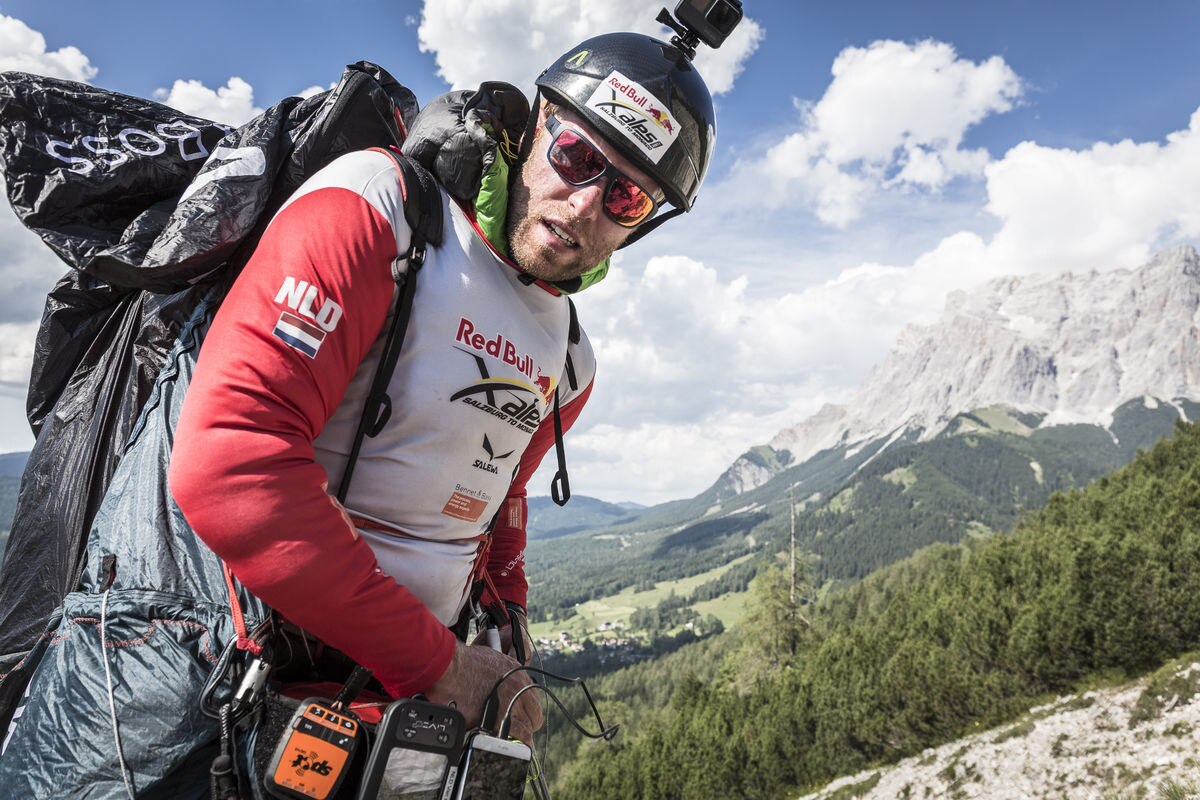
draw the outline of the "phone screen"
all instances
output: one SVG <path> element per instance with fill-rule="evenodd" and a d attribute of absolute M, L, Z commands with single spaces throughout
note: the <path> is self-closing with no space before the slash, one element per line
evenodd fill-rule
<path fill-rule="evenodd" d="M 372 800 L 440 800 L 442 779 L 446 771 L 447 755 L 396 748 L 389 753 L 385 770 L 377 793 L 371 795 Z"/>
<path fill-rule="evenodd" d="M 468 748 L 459 793 L 456 800 L 484 800 L 503 799 L 520 800 L 524 795 L 530 764 L 528 748 L 518 743 L 501 741 L 501 748 L 509 753 L 486 749 L 497 741 L 488 737 L 488 741 L 480 741 L 478 736 Z"/>

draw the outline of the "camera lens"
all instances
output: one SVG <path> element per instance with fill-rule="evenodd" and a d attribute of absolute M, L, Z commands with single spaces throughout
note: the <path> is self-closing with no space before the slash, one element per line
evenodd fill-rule
<path fill-rule="evenodd" d="M 742 11 L 727 0 L 718 0 L 707 15 L 707 21 L 723 36 L 727 36 L 736 27 L 742 16 Z"/>

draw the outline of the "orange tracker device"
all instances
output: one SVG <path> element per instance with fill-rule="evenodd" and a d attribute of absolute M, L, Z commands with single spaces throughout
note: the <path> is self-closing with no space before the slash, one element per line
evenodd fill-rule
<path fill-rule="evenodd" d="M 303 701 L 287 727 L 275 751 L 264 778 L 265 789 L 277 798 L 326 800 L 336 793 L 350 769 L 357 745 L 362 735 L 361 723 L 353 714 L 319 698 L 310 698 Z"/>

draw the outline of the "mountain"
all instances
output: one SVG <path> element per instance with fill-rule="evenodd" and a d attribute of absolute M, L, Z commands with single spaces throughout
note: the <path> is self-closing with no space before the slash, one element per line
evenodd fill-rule
<path fill-rule="evenodd" d="M 560 507 L 548 496 L 528 497 L 528 534 L 530 539 L 548 539 L 587 529 L 597 529 L 634 520 L 645 506 L 629 503 L 616 504 L 581 495 L 572 495 L 567 506 Z"/>
<path fill-rule="evenodd" d="M 926 545 L 1008 530 L 1024 512 L 1042 506 L 1053 492 L 1081 486 L 1130 461 L 1136 452 L 1171 434 L 1177 421 L 1200 419 L 1200 351 L 1196 318 L 1200 302 L 1200 256 L 1189 247 L 1166 251 L 1138 270 L 1051 278 L 1012 278 L 991 282 L 976 293 L 953 295 L 939 324 L 908 329 L 846 407 L 831 406 L 742 456 L 714 485 L 697 496 L 645 509 L 632 521 L 611 520 L 602 528 L 531 543 L 528 550 L 534 615 L 543 619 L 569 616 L 577 603 L 609 596 L 625 588 L 693 576 L 746 554 L 779 552 L 791 540 L 790 508 L 796 508 L 797 545 L 810 555 L 813 580 L 853 581 Z"/>
<path fill-rule="evenodd" d="M 794 607 L 785 570 L 763 570 L 752 585 L 748 624 L 735 629 L 741 641 L 725 650 L 721 665 L 704 659 L 717 645 L 680 652 L 674 662 L 635 664 L 596 682 L 596 693 L 635 721 L 618 747 L 580 749 L 555 797 L 655 797 L 660 798 L 795 797 L 798 787 L 817 787 L 840 776 L 856 775 L 820 796 L 825 800 L 871 797 L 1146 797 L 1160 779 L 1195 782 L 1196 713 L 1200 676 L 1194 668 L 1200 621 L 1200 426 L 1193 423 L 1082 490 L 1056 494 L 1042 510 L 1030 514 L 1009 534 L 927 548 L 847 586 L 807 595 L 801 608 Z M 987 742 L 1012 754 L 997 761 L 962 738 L 986 732 Z M 646 712 L 643 698 L 666 696 L 670 704 Z M 909 758 L 894 780 L 883 766 Z M 1194 797 L 1195 789 L 1182 784 L 1169 797 Z M 1149 674 L 1139 686 L 1106 689 Z"/>
<path fill-rule="evenodd" d="M 808 577 L 817 584 L 855 581 L 926 546 L 1007 531 L 1027 512 L 1042 507 L 1053 493 L 1081 487 L 1132 460 L 1136 453 L 1173 434 L 1178 421 L 1200 418 L 1200 402 L 1179 398 L 1164 403 L 1144 396 L 1114 409 L 1108 428 L 1093 424 L 1043 425 L 1044 417 L 996 405 L 959 414 L 935 438 L 920 442 L 915 433 L 829 448 L 772 476 L 760 486 L 722 501 L 715 487 L 694 498 L 648 509 L 631 521 L 615 521 L 601 528 L 530 541 L 526 554 L 531 584 L 531 620 L 569 617 L 576 604 L 611 596 L 625 588 L 684 578 L 718 567 L 746 554 L 774 554 L 789 547 L 793 503 L 797 547 L 809 556 Z"/>
<path fill-rule="evenodd" d="M 942 432 L 958 415 L 998 403 L 1039 418 L 1039 425 L 1087 424 L 1108 427 L 1117 408 L 1136 398 L 1200 398 L 1200 255 L 1189 246 L 1163 251 L 1140 269 L 1074 275 L 1013 277 L 995 280 L 975 291 L 950 293 L 941 319 L 933 325 L 906 327 L 888 356 L 873 370 L 845 406 L 826 405 L 816 415 L 777 434 L 767 445 L 754 448 L 737 460 L 716 483 L 713 494 L 722 501 L 760 485 L 789 465 L 803 462 L 824 450 L 886 439 L 928 441 Z"/>
<path fill-rule="evenodd" d="M 29 456 L 29 452 L 0 453 L 0 477 L 8 477 L 19 478 L 23 471 Z"/>

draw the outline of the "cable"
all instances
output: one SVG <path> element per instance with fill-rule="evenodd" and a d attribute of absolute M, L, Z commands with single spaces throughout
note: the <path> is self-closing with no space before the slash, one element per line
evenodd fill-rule
<path fill-rule="evenodd" d="M 527 618 L 523 615 L 514 615 L 515 625 L 519 627 L 518 633 L 522 634 L 528 641 L 532 659 L 536 661 L 537 669 L 544 669 L 544 662 L 528 628 Z M 551 720 L 547 717 L 541 731 L 541 751 L 548 754 L 551 736 Z M 535 732 L 533 740 L 537 741 L 537 732 Z M 539 769 L 545 766 L 544 763 L 539 765 Z"/>
<path fill-rule="evenodd" d="M 494 724 L 494 713 L 491 708 L 493 702 L 497 703 L 495 711 L 499 710 L 498 689 L 503 682 L 518 672 L 540 675 L 570 684 L 576 684 L 582 689 L 599 727 L 599 733 L 594 734 L 587 731 L 573 718 L 554 692 L 543 684 L 533 683 L 523 687 L 515 693 L 506 710 L 496 734 L 502 738 L 507 735 L 511 715 L 517 699 L 524 693 L 534 688 L 542 690 L 563 711 L 564 715 L 576 729 L 589 738 L 611 740 L 620 726 L 605 727 L 596 705 L 582 678 L 568 678 L 542 669 L 526 666 L 518 666 L 508 671 L 496 681 L 484 704 L 481 715 L 483 729 L 490 729 Z"/>
<path fill-rule="evenodd" d="M 128 767 L 125 761 L 122 748 L 116 711 L 115 694 L 109 662 L 106 651 L 106 624 L 109 590 L 105 589 L 102 598 L 100 624 L 99 632 L 100 636 L 101 656 L 104 664 L 105 676 L 115 747 L 117 753 L 119 765 L 126 791 L 130 800 L 135 800 L 135 796 Z"/>
<path fill-rule="evenodd" d="M 619 729 L 619 725 L 605 727 L 596 707 L 587 691 L 582 679 L 566 679 L 559 676 L 550 676 L 573 683 L 578 683 L 584 690 L 599 726 L 599 732 L 592 733 L 583 728 L 569 713 L 565 706 L 553 691 L 543 684 L 532 683 L 517 691 L 509 704 L 497 735 L 501 738 L 507 738 L 513 708 L 520 695 L 532 689 L 539 689 L 552 699 L 571 723 L 580 733 L 589 738 L 610 741 L 615 736 Z"/>

